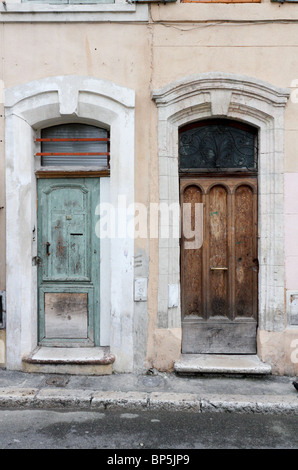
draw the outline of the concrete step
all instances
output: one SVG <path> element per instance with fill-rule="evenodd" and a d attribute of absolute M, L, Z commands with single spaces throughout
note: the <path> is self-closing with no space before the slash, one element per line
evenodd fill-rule
<path fill-rule="evenodd" d="M 200 354 L 182 354 L 181 359 L 174 364 L 175 373 L 186 374 L 230 374 L 253 375 L 266 375 L 271 373 L 271 366 L 261 361 L 257 355 L 234 355 Z"/>
<path fill-rule="evenodd" d="M 39 347 L 28 356 L 23 358 L 23 370 L 27 372 L 54 373 L 85 375 L 106 375 L 112 373 L 112 365 L 115 359 L 113 355 L 109 353 L 108 348 L 98 347 L 67 348 L 63 347 Z"/>

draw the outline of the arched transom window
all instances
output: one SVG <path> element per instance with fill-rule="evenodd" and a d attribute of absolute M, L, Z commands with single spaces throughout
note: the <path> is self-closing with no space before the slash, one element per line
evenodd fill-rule
<path fill-rule="evenodd" d="M 180 170 L 185 171 L 189 170 L 212 171 L 222 170 L 227 171 L 251 171 L 253 172 L 257 170 L 257 130 L 251 126 L 245 125 L 239 122 L 224 120 L 206 120 L 181 127 L 179 134 L 179 158 Z"/>

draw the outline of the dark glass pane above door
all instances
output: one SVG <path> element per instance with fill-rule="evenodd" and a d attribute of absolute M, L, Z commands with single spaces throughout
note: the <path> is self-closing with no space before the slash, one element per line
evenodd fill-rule
<path fill-rule="evenodd" d="M 179 160 L 180 170 L 185 171 L 190 170 L 217 171 L 222 170 L 257 171 L 257 129 L 240 123 L 223 120 L 211 120 L 209 121 L 202 121 L 181 128 L 179 134 Z"/>

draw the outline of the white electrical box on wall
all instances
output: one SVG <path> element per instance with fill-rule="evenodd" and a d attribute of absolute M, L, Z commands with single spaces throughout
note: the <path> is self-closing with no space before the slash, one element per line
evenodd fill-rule
<path fill-rule="evenodd" d="M 136 278 L 135 281 L 135 286 L 134 299 L 136 302 L 143 301 L 147 301 L 147 278 Z"/>

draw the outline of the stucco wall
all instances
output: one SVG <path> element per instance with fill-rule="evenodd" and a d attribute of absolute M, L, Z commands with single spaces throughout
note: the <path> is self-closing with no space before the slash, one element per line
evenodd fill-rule
<path fill-rule="evenodd" d="M 297 18 L 298 11 L 294 5 L 279 5 L 265 2 L 260 5 L 184 5 L 176 4 L 171 8 L 156 6 L 152 7 L 152 18 L 160 23 L 152 27 L 153 67 L 153 87 L 158 88 L 178 79 L 200 73 L 216 71 L 239 73 L 262 79 L 276 86 L 289 87 L 293 92 L 298 69 L 295 59 L 297 48 L 297 24 L 282 24 L 270 22 L 274 18 Z M 298 202 L 297 193 L 298 181 L 297 132 L 298 104 L 290 99 L 285 110 L 284 213 L 285 251 L 285 287 L 295 292 L 298 288 L 297 253 L 297 220 Z M 297 361 L 293 361 L 295 344 L 298 333 L 296 327 L 288 327 L 286 311 L 287 306 L 285 299 L 284 312 L 284 331 L 277 333 L 260 331 L 258 337 L 259 355 L 271 364 L 275 373 L 298 374 Z M 158 366 L 164 367 L 169 333 L 164 331 L 165 342 L 161 340 L 162 333 L 158 330 L 158 339 L 154 340 L 154 335 L 149 333 L 152 357 Z M 233 24 L 215 24 L 222 19 L 236 22 Z M 250 20 L 251 24 L 244 25 L 237 22 L 245 19 Z M 173 335 L 178 345 L 179 339 L 173 329 Z M 160 356 L 156 351 L 155 344 L 159 344 Z M 263 20 L 268 20 L 268 24 L 259 24 Z M 187 23 L 183 21 L 191 18 L 193 20 Z M 152 249 L 157 250 L 156 245 L 152 244 Z"/>

